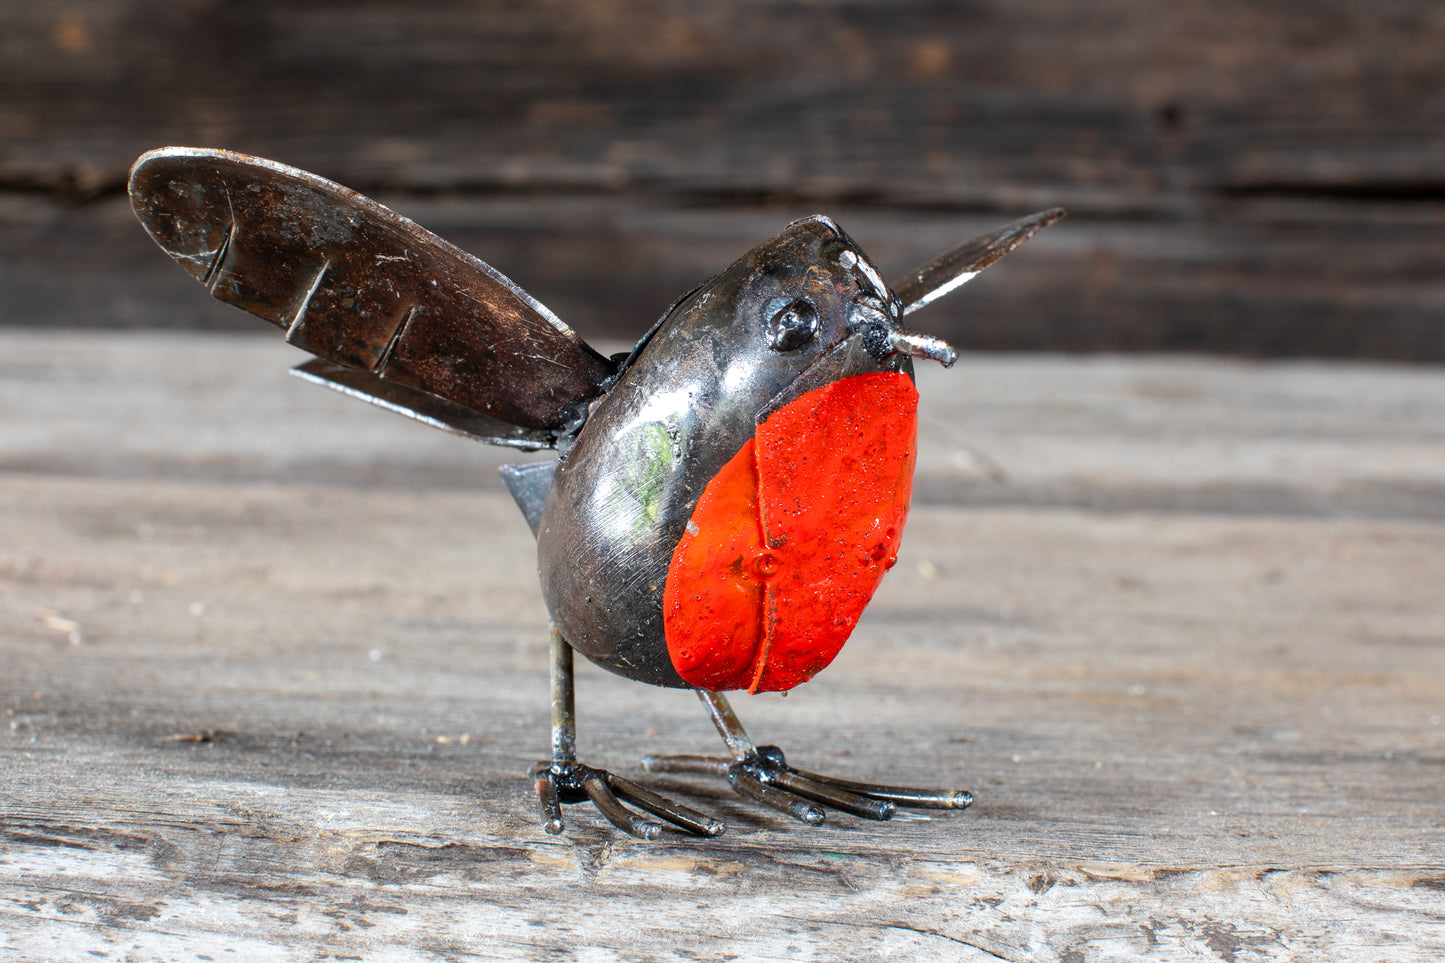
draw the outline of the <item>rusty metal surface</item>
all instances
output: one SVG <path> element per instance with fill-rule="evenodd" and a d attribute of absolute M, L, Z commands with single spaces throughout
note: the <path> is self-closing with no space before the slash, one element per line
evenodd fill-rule
<path fill-rule="evenodd" d="M 662 617 L 664 584 L 674 549 L 708 480 L 754 435 L 759 419 L 806 389 L 867 371 L 907 370 L 909 357 L 892 352 L 874 330 L 896 327 L 897 308 L 865 255 L 829 219 L 817 217 L 797 221 L 775 238 L 755 248 L 676 307 L 588 421 L 559 468 L 539 530 L 539 558 L 544 595 L 553 618 L 574 648 L 616 673 L 657 685 L 684 687 L 667 651 Z M 774 319 L 804 298 L 816 319 L 816 334 L 805 343 L 785 351 L 774 346 Z"/>
<path fill-rule="evenodd" d="M 662 612 L 671 563 L 704 491 L 772 416 L 819 389 L 861 376 L 889 373 L 909 389 L 908 441 L 913 446 L 913 356 L 951 364 L 956 356 L 948 343 L 903 328 L 904 312 L 944 295 L 1063 214 L 1050 210 L 958 247 L 911 275 L 896 295 L 856 243 L 832 220 L 819 214 L 796 221 L 675 303 L 619 365 L 592 350 L 548 310 L 496 271 L 367 198 L 302 171 L 224 151 L 169 148 L 143 155 L 133 168 L 130 187 L 135 211 L 151 236 L 214 296 L 286 328 L 286 341 L 319 356 L 300 375 L 465 436 L 521 447 L 558 447 L 559 463 L 508 469 L 503 476 L 537 537 L 542 593 L 552 620 L 553 758 L 532 770 L 545 830 L 562 831 L 561 804 L 590 800 L 615 827 L 650 840 L 663 827 L 628 810 L 629 804 L 697 835 L 716 836 L 724 824 L 577 759 L 572 651 L 628 679 L 668 687 L 690 687 L 674 664 Z M 775 746 L 737 754 L 728 774 L 734 789 L 816 826 L 825 816 L 815 802 L 878 819 L 891 817 L 894 805 L 963 806 L 968 794 L 841 781 L 792 768 Z M 761 472 L 832 488 L 841 480 L 829 461 L 799 456 Z M 900 528 L 910 495 L 912 453 L 888 495 Z M 846 440 L 802 430 L 789 436 L 805 447 L 858 443 L 851 428 Z M 839 540 L 829 535 L 830 549 L 799 538 L 798 549 L 834 566 Z M 849 620 L 818 666 L 776 688 L 790 688 L 826 664 L 852 631 Z M 731 748 L 750 742 L 735 719 L 719 728 Z M 848 411 L 891 433 L 897 426 L 855 404 Z M 814 604 L 819 625 L 843 625 L 831 606 Z M 734 628 L 724 624 L 705 644 L 718 645 Z M 873 588 L 848 590 L 865 605 Z M 720 696 L 704 693 L 718 719 Z"/>
<path fill-rule="evenodd" d="M 375 202 L 307 172 L 226 151 L 168 148 L 144 154 L 132 169 L 130 189 L 134 211 L 155 241 L 216 297 L 286 329 L 287 341 L 323 358 L 441 398 L 512 426 L 551 431 L 576 421 L 580 404 L 598 395 L 614 369 L 553 314 L 494 269 Z"/>

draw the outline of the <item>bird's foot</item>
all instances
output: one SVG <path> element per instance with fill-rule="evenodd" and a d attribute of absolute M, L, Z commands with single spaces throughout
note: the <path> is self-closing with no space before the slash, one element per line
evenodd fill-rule
<path fill-rule="evenodd" d="M 645 840 L 657 839 L 664 826 L 632 811 L 623 802 L 653 815 L 689 834 L 705 837 L 719 836 L 724 830 L 724 824 L 704 814 L 659 795 L 615 774 L 573 761 L 543 761 L 533 766 L 532 773 L 545 830 L 553 835 L 563 832 L 561 805 L 589 801 L 618 829 Z"/>
<path fill-rule="evenodd" d="M 825 806 L 865 818 L 883 820 L 891 818 L 897 807 L 940 809 L 964 809 L 974 800 L 970 792 L 958 790 L 921 789 L 871 784 L 845 780 L 797 769 L 788 764 L 781 749 L 775 746 L 760 746 L 735 758 L 684 755 L 644 757 L 643 764 L 648 771 L 705 773 L 725 776 L 737 792 L 781 811 L 814 827 L 825 820 Z"/>

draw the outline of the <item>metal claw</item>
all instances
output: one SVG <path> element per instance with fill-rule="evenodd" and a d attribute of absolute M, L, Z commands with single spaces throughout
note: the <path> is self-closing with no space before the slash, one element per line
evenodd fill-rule
<path fill-rule="evenodd" d="M 609 822 L 621 830 L 644 840 L 657 839 L 664 827 L 631 811 L 623 804 L 624 800 L 686 832 L 705 837 L 719 836 L 724 830 L 724 824 L 700 812 L 674 802 L 612 773 L 580 763 L 577 759 L 573 650 L 556 629 L 551 633 L 552 737 L 552 760 L 533 765 L 531 770 L 545 831 L 556 836 L 563 831 L 562 804 L 590 800 Z M 726 774 L 727 760 L 723 760 L 722 774 Z"/>
<path fill-rule="evenodd" d="M 671 773 L 698 773 L 710 775 L 727 776 L 729 767 L 733 760 L 724 757 L 684 754 L 659 756 L 649 755 L 643 757 L 641 763 L 645 771 Z"/>
<path fill-rule="evenodd" d="M 564 828 L 559 797 L 555 778 L 548 763 L 543 762 L 535 765 L 532 772 L 544 829 L 548 834 L 559 835 Z"/>
<path fill-rule="evenodd" d="M 965 809 L 974 801 L 972 793 L 962 790 L 927 789 L 881 785 L 845 780 L 801 770 L 792 770 L 797 775 L 808 780 L 848 792 L 888 801 L 898 805 L 914 808 L 943 809 Z"/>
<path fill-rule="evenodd" d="M 794 793 L 859 817 L 883 821 L 890 819 L 895 813 L 895 804 L 888 800 L 875 798 L 838 788 L 823 781 L 805 776 L 795 771 L 787 770 L 772 775 L 774 784 Z"/>
<path fill-rule="evenodd" d="M 582 787 L 597 809 L 617 828 L 643 840 L 655 840 L 661 833 L 663 828 L 660 824 L 644 818 L 627 810 L 609 788 L 603 774 L 596 770 L 591 770 L 583 777 Z"/>
<path fill-rule="evenodd" d="M 806 799 L 787 791 L 766 784 L 744 770 L 735 768 L 729 778 L 735 790 L 811 826 L 820 826 L 826 818 L 825 811 L 813 805 Z"/>
<path fill-rule="evenodd" d="M 622 777 L 607 772 L 605 778 L 608 786 L 621 798 L 687 832 L 704 837 L 717 837 L 725 831 L 725 824 L 698 811 L 674 802 Z"/>

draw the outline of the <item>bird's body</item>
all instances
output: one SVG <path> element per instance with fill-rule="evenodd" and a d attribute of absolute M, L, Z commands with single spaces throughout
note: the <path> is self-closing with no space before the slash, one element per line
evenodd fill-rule
<path fill-rule="evenodd" d="M 619 828 L 651 838 L 661 827 L 622 808 L 617 796 L 692 833 L 715 835 L 722 824 L 576 759 L 571 664 L 574 649 L 610 671 L 647 684 L 696 688 L 733 753 L 731 759 L 653 759 L 652 767 L 724 772 L 739 791 L 815 824 L 823 817 L 812 801 L 882 819 L 896 804 L 960 808 L 968 794 L 853 784 L 792 769 L 775 748 L 753 746 L 719 690 L 784 691 L 810 679 L 835 657 L 896 555 L 906 518 L 917 442 L 917 403 L 910 357 L 953 360 L 946 344 L 902 327 L 904 314 L 972 275 L 1062 214 L 1048 211 L 949 252 L 890 289 L 860 248 L 826 216 L 799 220 L 678 301 L 625 359 L 604 359 L 537 301 L 490 267 L 362 196 L 302 171 L 224 151 L 167 148 L 144 155 L 133 168 L 130 189 L 136 213 L 157 242 L 215 295 L 285 328 L 287 340 L 319 356 L 299 370 L 304 376 L 455 432 L 497 444 L 559 450 L 559 461 L 506 468 L 503 476 L 536 534 L 543 596 L 553 622 L 553 758 L 534 771 L 547 829 L 561 831 L 560 803 L 591 799 Z"/>
<path fill-rule="evenodd" d="M 575 649 L 618 674 L 653 684 L 721 689 L 788 689 L 822 669 L 851 629 L 863 604 L 845 605 L 852 615 L 836 625 L 827 599 L 834 589 L 865 605 L 877 578 L 858 596 L 858 580 L 817 579 L 809 558 L 873 553 L 874 545 L 828 546 L 788 537 L 790 530 L 816 523 L 827 493 L 848 484 L 857 518 L 831 512 L 834 534 L 846 541 L 872 537 L 877 522 L 894 531 L 882 556 L 865 564 L 870 573 L 894 554 L 907 504 L 908 484 L 897 485 L 900 471 L 911 478 L 916 402 L 907 355 L 874 356 L 860 346 L 864 328 L 888 309 L 887 297 L 860 268 L 862 253 L 826 218 L 798 221 L 684 299 L 642 347 L 562 457 L 538 531 L 541 586 L 553 621 Z M 775 350 L 771 321 L 778 313 L 797 312 L 806 297 L 808 329 L 788 351 Z M 868 468 L 838 476 L 838 466 L 852 460 Z M 797 669 L 769 671 L 786 654 Z M 880 426 L 894 444 L 879 447 Z"/>

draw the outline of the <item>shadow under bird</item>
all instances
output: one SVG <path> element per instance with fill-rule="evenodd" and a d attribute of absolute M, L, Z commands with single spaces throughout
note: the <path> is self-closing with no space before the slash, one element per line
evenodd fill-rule
<path fill-rule="evenodd" d="M 947 252 L 889 287 L 857 244 L 827 216 L 803 217 L 673 304 L 628 354 L 607 358 L 596 352 L 548 309 L 487 264 L 354 191 L 300 170 L 219 149 L 163 148 L 139 157 L 128 183 L 134 210 L 151 237 L 213 295 L 283 328 L 286 340 L 318 357 L 295 370 L 303 377 L 478 441 L 530 450 L 555 448 L 558 460 L 506 466 L 502 476 L 537 538 L 540 579 L 551 622 L 552 755 L 532 771 L 545 830 L 563 831 L 562 804 L 590 800 L 613 825 L 636 836 L 655 839 L 666 823 L 694 835 L 717 836 L 723 823 L 577 758 L 572 653 L 639 683 L 695 689 L 726 743 L 729 755 L 647 757 L 649 771 L 716 773 L 746 796 L 817 826 L 828 807 L 872 819 L 889 819 L 897 806 L 960 810 L 973 800 L 968 792 L 859 783 L 795 769 L 777 747 L 754 745 L 722 691 L 786 691 L 808 680 L 835 658 L 897 553 L 909 504 L 917 438 L 913 357 L 951 364 L 956 354 L 945 342 L 904 327 L 904 316 L 954 289 L 1064 213 L 1046 210 Z"/>

